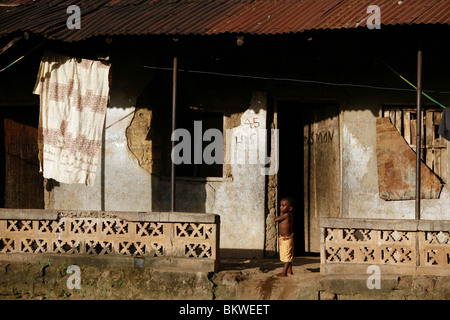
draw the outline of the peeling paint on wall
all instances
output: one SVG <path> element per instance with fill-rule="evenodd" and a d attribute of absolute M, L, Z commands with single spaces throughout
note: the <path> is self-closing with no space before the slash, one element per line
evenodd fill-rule
<path fill-rule="evenodd" d="M 266 114 L 265 110 L 261 109 L 256 113 L 255 110 L 247 109 L 241 117 L 241 124 L 237 127 L 227 130 L 226 163 L 231 164 L 256 164 L 260 163 L 260 151 L 264 152 L 266 147 L 261 144 L 265 141 L 266 130 Z"/>
<path fill-rule="evenodd" d="M 150 130 L 151 130 L 153 111 L 145 108 L 141 108 L 136 110 L 134 116 L 129 126 L 126 130 L 126 134 L 128 147 L 132 154 L 137 158 L 139 165 L 145 169 L 151 174 L 154 162 L 153 160 L 155 157 L 152 146 L 153 146 L 153 141 L 149 137 Z"/>
<path fill-rule="evenodd" d="M 354 191 L 357 190 L 361 190 L 361 183 L 365 175 L 369 173 L 369 169 L 368 164 L 370 160 L 374 155 L 374 147 L 364 147 L 360 142 L 358 138 L 353 135 L 345 124 L 343 126 L 343 142 L 344 146 L 343 157 L 343 166 L 345 170 L 344 184 L 346 184 L 346 189 Z"/>
<path fill-rule="evenodd" d="M 378 181 L 380 198 L 384 200 L 411 200 L 416 198 L 416 154 L 411 148 L 392 123 L 389 117 L 377 119 L 377 151 L 378 173 Z M 420 197 L 423 199 L 438 199 L 442 188 L 442 183 L 436 174 L 432 172 L 430 168 L 421 161 L 421 193 Z"/>

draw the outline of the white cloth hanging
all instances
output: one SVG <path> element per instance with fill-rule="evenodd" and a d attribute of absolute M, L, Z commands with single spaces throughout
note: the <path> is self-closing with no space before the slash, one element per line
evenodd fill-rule
<path fill-rule="evenodd" d="M 40 169 L 43 174 L 44 178 L 54 179 L 62 183 L 82 183 L 90 186 L 94 184 L 98 161 L 98 155 L 101 148 L 102 135 L 109 93 L 109 73 L 110 65 L 99 61 L 69 57 L 51 52 L 46 52 L 41 62 L 37 82 L 33 93 L 40 95 L 39 147 Z"/>

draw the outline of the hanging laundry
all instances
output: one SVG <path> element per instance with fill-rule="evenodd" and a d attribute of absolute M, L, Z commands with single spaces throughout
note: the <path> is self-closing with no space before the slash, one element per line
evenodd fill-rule
<path fill-rule="evenodd" d="M 94 184 L 98 161 L 98 155 L 101 148 L 102 135 L 109 93 L 109 73 L 110 65 L 99 61 L 69 57 L 51 52 L 45 52 L 41 62 L 38 77 L 33 93 L 40 95 L 39 150 L 40 170 L 45 178 L 53 179 L 63 183 L 82 183 L 90 186 Z"/>
<path fill-rule="evenodd" d="M 450 141 L 450 111 L 447 109 L 449 108 L 445 108 L 442 115 L 441 120 L 439 125 L 438 134 L 445 138 L 446 140 Z"/>

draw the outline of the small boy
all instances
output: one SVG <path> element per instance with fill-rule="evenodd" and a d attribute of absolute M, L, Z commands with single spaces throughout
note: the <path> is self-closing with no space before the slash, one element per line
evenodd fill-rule
<path fill-rule="evenodd" d="M 292 265 L 294 250 L 293 234 L 292 230 L 293 222 L 293 216 L 292 212 L 294 203 L 293 198 L 289 197 L 284 197 L 280 202 L 280 216 L 276 217 L 273 222 L 279 222 L 279 242 L 280 260 L 285 263 L 284 265 L 283 272 L 276 275 L 279 277 L 287 277 L 289 273 L 289 275 L 293 275 L 292 269 Z"/>

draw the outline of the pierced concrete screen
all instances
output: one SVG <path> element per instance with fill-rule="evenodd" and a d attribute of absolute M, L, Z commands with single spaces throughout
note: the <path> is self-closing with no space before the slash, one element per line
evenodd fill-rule
<path fill-rule="evenodd" d="M 321 255 L 321 273 L 326 275 L 337 274 L 351 274 L 366 273 L 369 265 L 378 265 L 382 270 L 382 274 L 419 274 L 448 275 L 450 268 L 450 232 L 446 231 L 449 226 L 446 221 L 437 220 L 430 223 L 425 220 L 412 220 L 354 219 L 338 218 L 326 218 L 321 221 L 321 233 L 323 248 Z"/>
<path fill-rule="evenodd" d="M 213 271 L 218 269 L 218 259 L 220 223 L 219 217 L 215 214 L 147 212 L 121 212 L 57 211 L 10 209 L 2 209 L 0 213 L 0 261 L 22 261 L 37 260 L 41 254 L 52 259 L 62 255 L 66 261 L 77 259 L 86 263 L 95 263 L 96 259 L 110 259 L 103 262 L 128 265 L 136 258 L 145 259 L 144 265 L 156 268 L 180 268 Z"/>
<path fill-rule="evenodd" d="M 377 158 L 378 174 L 379 196 L 385 200 L 410 200 L 415 199 L 416 156 L 416 154 L 411 148 L 396 128 L 388 117 L 377 119 Z M 421 199 L 438 199 L 442 189 L 442 183 L 439 177 L 434 173 L 422 161 L 421 166 Z"/>

